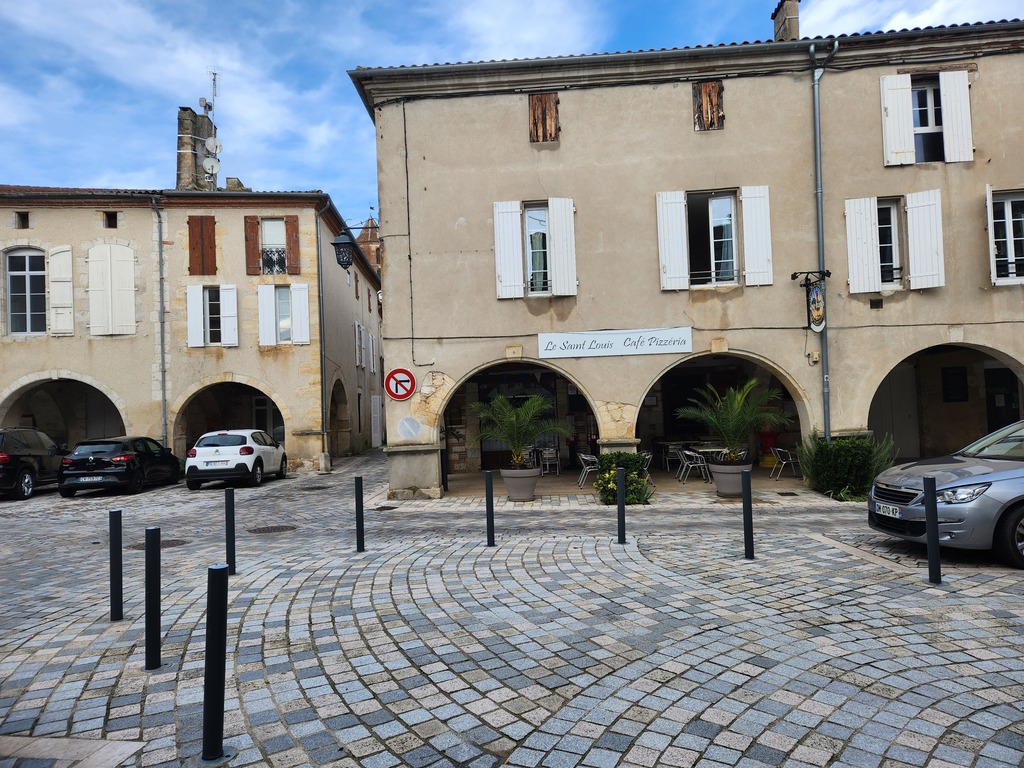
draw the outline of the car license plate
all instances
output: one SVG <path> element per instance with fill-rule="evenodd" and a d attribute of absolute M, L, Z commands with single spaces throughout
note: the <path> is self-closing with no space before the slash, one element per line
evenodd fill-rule
<path fill-rule="evenodd" d="M 106 479 L 102 476 L 87 476 L 79 478 L 79 482 L 85 483 L 100 482 Z"/>
<path fill-rule="evenodd" d="M 903 519 L 903 514 L 901 508 L 884 503 L 876 502 L 876 506 L 875 510 L 876 514 L 898 519 Z"/>
<path fill-rule="evenodd" d="M 206 461 L 205 464 L 206 467 L 216 467 L 227 466 L 228 462 L 225 460 L 220 461 Z"/>

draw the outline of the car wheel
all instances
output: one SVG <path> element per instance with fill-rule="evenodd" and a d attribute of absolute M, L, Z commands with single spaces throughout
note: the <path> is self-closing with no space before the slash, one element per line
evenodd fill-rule
<path fill-rule="evenodd" d="M 277 479 L 284 479 L 287 475 L 287 459 L 286 455 L 283 455 L 281 461 L 279 469 L 277 473 Z"/>
<path fill-rule="evenodd" d="M 257 487 L 261 485 L 263 477 L 263 467 L 261 461 L 257 460 L 254 464 L 250 474 L 249 483 L 250 487 Z"/>
<path fill-rule="evenodd" d="M 1024 569 L 1024 506 L 1020 506 L 1005 513 L 997 525 L 994 536 L 994 548 L 999 556 L 1005 563 L 1014 567 Z"/>
<path fill-rule="evenodd" d="M 171 471 L 170 476 L 168 480 L 168 484 L 175 485 L 179 482 L 180 478 L 180 466 L 174 465 Z"/>
<path fill-rule="evenodd" d="M 139 494 L 143 489 L 145 480 L 144 475 L 141 469 L 138 469 L 131 477 L 128 484 L 127 491 L 130 494 Z"/>
<path fill-rule="evenodd" d="M 64 498 L 70 498 L 76 495 L 76 489 L 70 488 L 59 488 L 58 491 L 59 495 Z"/>
<path fill-rule="evenodd" d="M 186 480 L 186 485 L 189 490 L 195 491 L 200 489 L 202 485 L 202 482 L 197 480 Z"/>
<path fill-rule="evenodd" d="M 31 471 L 27 468 L 23 468 L 18 476 L 14 491 L 15 498 L 22 499 L 27 499 L 33 495 L 34 489 L 34 478 Z"/>

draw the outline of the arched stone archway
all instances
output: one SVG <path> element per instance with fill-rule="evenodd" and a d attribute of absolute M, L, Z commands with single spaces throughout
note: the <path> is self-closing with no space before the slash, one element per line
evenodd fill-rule
<path fill-rule="evenodd" d="M 344 456 L 352 454 L 351 417 L 347 392 L 343 383 L 339 379 L 332 388 L 329 404 L 328 427 L 328 450 L 331 456 Z"/>
<path fill-rule="evenodd" d="M 282 412 L 273 398 L 254 386 L 237 381 L 225 381 L 209 384 L 193 392 L 179 409 L 174 431 L 175 450 L 185 455 L 203 433 L 220 429 L 236 429 L 249 428 L 262 429 L 287 446 L 286 415 Z"/>
<path fill-rule="evenodd" d="M 14 382 L 0 397 L 0 426 L 29 426 L 42 430 L 60 445 L 70 445 L 88 438 L 125 434 L 131 428 L 124 416 L 124 401 L 120 398 L 112 398 L 103 390 L 88 381 L 70 377 L 66 371 L 48 375 L 44 372 L 35 377 Z"/>

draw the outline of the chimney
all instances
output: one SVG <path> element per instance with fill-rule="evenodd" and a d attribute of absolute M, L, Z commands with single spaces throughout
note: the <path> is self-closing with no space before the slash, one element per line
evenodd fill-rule
<path fill-rule="evenodd" d="M 216 174 L 207 174 L 202 166 L 203 160 L 211 156 L 206 150 L 205 139 L 215 135 L 215 128 L 208 114 L 199 115 L 188 107 L 180 107 L 178 115 L 177 167 L 176 190 L 196 190 L 211 191 L 216 189 Z"/>
<path fill-rule="evenodd" d="M 772 16 L 774 24 L 774 41 L 780 41 L 799 40 L 799 0 L 780 0 Z"/>

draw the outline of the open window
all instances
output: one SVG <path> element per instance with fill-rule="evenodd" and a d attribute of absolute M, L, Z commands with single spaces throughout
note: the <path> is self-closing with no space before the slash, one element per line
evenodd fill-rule
<path fill-rule="evenodd" d="M 522 298 L 526 296 L 576 296 L 577 290 L 573 200 L 566 198 L 552 198 L 545 201 L 525 204 L 519 201 L 494 202 L 495 263 L 498 298 Z"/>
<path fill-rule="evenodd" d="M 1004 191 L 993 191 L 991 185 L 986 185 L 986 195 L 991 276 L 994 285 L 1009 285 L 1024 284 L 1024 190 Z"/>
<path fill-rule="evenodd" d="M 246 267 L 246 271 L 248 275 L 273 274 L 300 274 L 298 223 L 298 217 L 293 215 L 279 217 L 270 217 L 246 216 L 244 220 Z"/>
<path fill-rule="evenodd" d="M 187 346 L 191 348 L 197 347 L 214 346 L 234 347 L 238 345 L 237 302 L 236 285 L 187 285 L 186 293 Z"/>
<path fill-rule="evenodd" d="M 928 74 L 900 74 L 881 77 L 881 106 L 884 164 L 888 166 L 932 162 L 968 162 L 974 159 L 969 90 L 969 78 L 966 69 Z"/>

